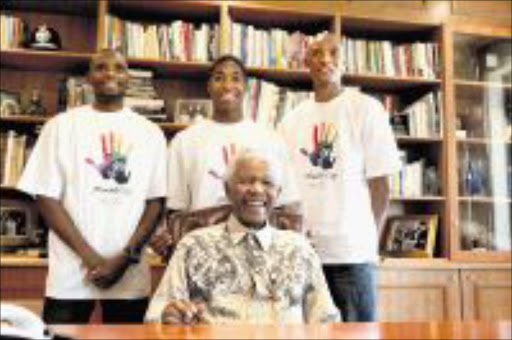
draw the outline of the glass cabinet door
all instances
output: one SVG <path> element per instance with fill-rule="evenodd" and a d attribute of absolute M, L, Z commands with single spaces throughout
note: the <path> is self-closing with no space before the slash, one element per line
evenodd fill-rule
<path fill-rule="evenodd" d="M 454 86 L 456 122 L 456 150 L 458 169 L 458 217 L 459 249 L 463 251 L 511 251 L 511 115 L 512 107 L 511 66 L 512 62 L 510 38 L 481 36 L 466 34 L 455 34 L 453 38 L 454 50 Z"/>

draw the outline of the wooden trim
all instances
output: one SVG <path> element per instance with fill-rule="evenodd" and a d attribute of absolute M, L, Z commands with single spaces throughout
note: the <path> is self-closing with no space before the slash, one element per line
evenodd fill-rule
<path fill-rule="evenodd" d="M 106 18 L 108 14 L 108 5 L 109 5 L 106 0 L 100 0 L 98 4 L 98 8 L 97 29 L 97 51 L 99 51 L 107 47 L 107 42 L 106 42 L 104 34 L 106 22 Z"/>
<path fill-rule="evenodd" d="M 457 167 L 453 165 L 456 160 L 456 145 L 453 141 L 455 140 L 455 105 L 454 101 L 455 95 L 453 84 L 454 73 L 453 64 L 453 42 L 452 38 L 453 30 L 450 24 L 445 24 L 442 29 L 441 49 L 444 68 L 442 86 L 442 90 L 444 94 L 445 115 L 444 120 L 444 137 L 445 135 L 443 166 L 445 195 L 447 196 L 445 215 L 445 225 L 447 229 L 444 234 L 445 240 L 444 244 L 446 253 L 451 259 L 451 251 L 459 249 L 458 228 L 458 205 L 456 200 L 458 193 L 458 178 Z"/>

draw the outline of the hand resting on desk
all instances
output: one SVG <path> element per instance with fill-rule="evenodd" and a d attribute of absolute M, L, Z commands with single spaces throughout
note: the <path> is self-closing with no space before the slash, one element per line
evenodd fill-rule
<path fill-rule="evenodd" d="M 162 314 L 162 323 L 167 324 L 191 324 L 208 323 L 204 316 L 206 306 L 202 303 L 196 303 L 188 301 L 180 300 L 182 301 L 173 301 L 168 304 L 165 308 Z"/>

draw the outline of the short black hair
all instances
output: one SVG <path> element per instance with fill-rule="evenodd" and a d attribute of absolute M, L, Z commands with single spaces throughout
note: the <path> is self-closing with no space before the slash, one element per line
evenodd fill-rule
<path fill-rule="evenodd" d="M 228 61 L 231 61 L 235 63 L 239 66 L 242 71 L 244 78 L 247 78 L 247 71 L 243 62 L 237 57 L 233 55 L 229 54 L 226 54 L 219 57 L 215 60 L 214 61 L 210 67 L 208 72 L 209 78 L 211 78 L 216 67 L 221 64 Z"/>

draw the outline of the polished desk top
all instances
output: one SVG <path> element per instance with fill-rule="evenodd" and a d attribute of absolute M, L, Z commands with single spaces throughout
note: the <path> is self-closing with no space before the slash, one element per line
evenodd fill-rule
<path fill-rule="evenodd" d="M 512 339 L 512 322 L 506 321 L 487 322 L 483 321 L 470 321 L 468 322 L 386 322 L 364 323 L 334 323 L 322 325 L 295 325 L 285 326 L 263 325 L 251 326 L 247 325 L 185 326 L 164 326 L 160 324 L 122 325 L 87 325 L 79 326 L 57 325 L 51 327 L 56 334 L 82 339 Z"/>

